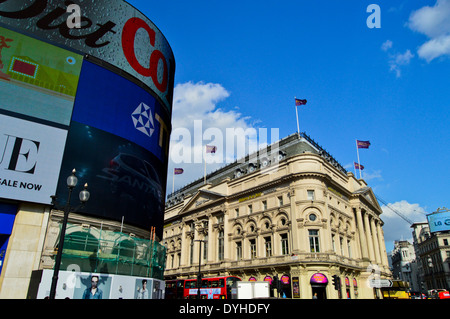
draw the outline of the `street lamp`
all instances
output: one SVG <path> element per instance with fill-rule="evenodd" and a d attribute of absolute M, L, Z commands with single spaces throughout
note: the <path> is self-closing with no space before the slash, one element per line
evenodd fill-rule
<path fill-rule="evenodd" d="M 201 295 L 201 292 L 200 292 L 202 280 L 201 275 L 201 244 L 207 242 L 204 240 L 195 240 L 193 241 L 199 242 L 199 267 L 197 279 L 197 289 L 198 287 L 197 295 L 197 299 L 200 299 Z"/>
<path fill-rule="evenodd" d="M 433 287 L 434 287 L 434 283 L 432 282 L 434 282 L 433 273 L 433 267 L 434 267 L 431 256 L 428 256 L 427 263 L 428 261 L 428 266 L 430 270 L 431 282 L 432 287 Z M 432 289 L 434 288 L 432 288 L 430 288 Z"/>
<path fill-rule="evenodd" d="M 67 179 L 67 186 L 69 190 L 68 197 L 66 204 L 63 210 L 64 214 L 59 243 L 57 254 L 55 260 L 54 270 L 53 274 L 51 287 L 49 299 L 55 299 L 58 276 L 61 264 L 62 255 L 64 242 L 68 219 L 69 212 L 71 209 L 70 205 L 71 197 L 73 190 L 77 186 L 78 179 L 75 174 L 77 170 L 73 169 L 71 174 Z M 89 200 L 90 194 L 88 190 L 87 191 L 88 184 L 86 183 L 83 190 L 79 194 L 79 198 L 82 206 Z M 53 205 L 55 205 L 54 199 L 56 197 L 52 196 L 53 201 Z"/>

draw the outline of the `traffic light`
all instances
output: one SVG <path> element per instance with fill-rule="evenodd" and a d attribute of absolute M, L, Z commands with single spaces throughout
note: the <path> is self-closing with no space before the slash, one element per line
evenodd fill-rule
<path fill-rule="evenodd" d="M 336 275 L 333 275 L 332 278 L 332 283 L 335 288 L 335 290 L 340 290 L 341 283 L 340 282 L 340 277 Z"/>
<path fill-rule="evenodd" d="M 281 283 L 279 279 L 278 280 L 278 276 L 275 275 L 272 282 L 272 287 L 278 290 L 280 290 L 281 286 Z"/>

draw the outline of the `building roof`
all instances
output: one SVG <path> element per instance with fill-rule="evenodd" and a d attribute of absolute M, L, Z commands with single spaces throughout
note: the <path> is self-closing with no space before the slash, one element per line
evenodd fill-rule
<path fill-rule="evenodd" d="M 227 178 L 232 179 L 241 177 L 248 172 L 252 172 L 262 168 L 274 162 L 279 161 L 303 153 L 313 153 L 321 156 L 335 167 L 339 171 L 346 176 L 347 172 L 339 162 L 322 147 L 309 136 L 302 131 L 300 134 L 294 133 L 268 146 L 268 147 L 246 156 L 213 172 L 209 173 L 206 177 L 208 184 L 215 185 Z M 202 177 L 168 195 L 166 205 L 170 206 L 182 200 L 184 196 L 197 192 L 199 188 L 204 187 L 204 178 Z"/>

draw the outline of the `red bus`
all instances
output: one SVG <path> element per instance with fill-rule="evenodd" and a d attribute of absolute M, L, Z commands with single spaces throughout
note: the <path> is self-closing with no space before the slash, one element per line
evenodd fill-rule
<path fill-rule="evenodd" d="M 165 299 L 183 299 L 184 297 L 184 286 L 185 280 L 181 279 L 176 279 L 174 280 L 167 280 L 165 283 Z"/>
<path fill-rule="evenodd" d="M 222 276 L 224 277 L 202 278 L 202 284 L 200 290 L 201 295 L 201 299 L 232 299 L 232 292 L 237 286 L 237 282 L 242 280 L 238 277 L 232 276 Z M 197 279 L 185 279 L 184 282 L 183 299 L 197 299 L 198 294 L 197 283 Z"/>

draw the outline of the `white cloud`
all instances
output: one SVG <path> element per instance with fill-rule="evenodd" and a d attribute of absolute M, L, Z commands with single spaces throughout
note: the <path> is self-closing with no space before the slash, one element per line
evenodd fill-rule
<path fill-rule="evenodd" d="M 373 180 L 374 179 L 378 179 L 383 180 L 381 173 L 381 170 L 372 170 L 365 172 L 366 171 L 362 171 L 362 176 L 365 181 Z"/>
<path fill-rule="evenodd" d="M 431 40 L 423 44 L 418 50 L 418 55 L 425 59 L 429 62 L 438 57 L 444 55 L 450 55 L 450 35 L 442 36 Z"/>
<path fill-rule="evenodd" d="M 409 64 L 411 60 L 414 56 L 409 49 L 402 53 L 398 53 L 391 55 L 390 56 L 389 61 L 390 71 L 392 71 L 396 73 L 396 77 L 400 77 L 401 75 L 401 66 L 404 66 Z"/>
<path fill-rule="evenodd" d="M 404 200 L 402 200 L 392 204 L 388 203 L 388 207 L 384 205 L 381 207 L 383 212 L 381 217 L 385 224 L 384 224 L 383 228 L 386 245 L 388 247 L 392 247 L 392 243 L 396 240 L 408 240 L 412 242 L 412 230 L 409 223 L 393 211 L 394 210 L 398 212 L 413 222 L 422 222 L 426 221 L 426 210 L 418 204 L 411 204 Z"/>
<path fill-rule="evenodd" d="M 440 56 L 450 55 L 450 0 L 437 0 L 434 6 L 425 6 L 411 13 L 407 24 L 410 29 L 426 35 L 430 40 L 421 45 L 418 50 L 418 55 L 429 62 Z"/>
<path fill-rule="evenodd" d="M 382 44 L 381 49 L 384 51 L 386 51 L 390 49 L 391 47 L 392 49 L 393 43 L 391 40 L 387 40 Z"/>
<path fill-rule="evenodd" d="M 394 52 L 396 53 L 389 53 L 390 51 L 393 47 L 393 43 L 391 40 L 387 40 L 381 45 L 381 50 L 388 52 L 389 59 L 389 63 L 390 71 L 396 72 L 395 73 L 397 78 L 401 76 L 401 66 L 404 66 L 409 64 L 411 60 L 414 56 L 408 48 L 404 53 Z"/>

